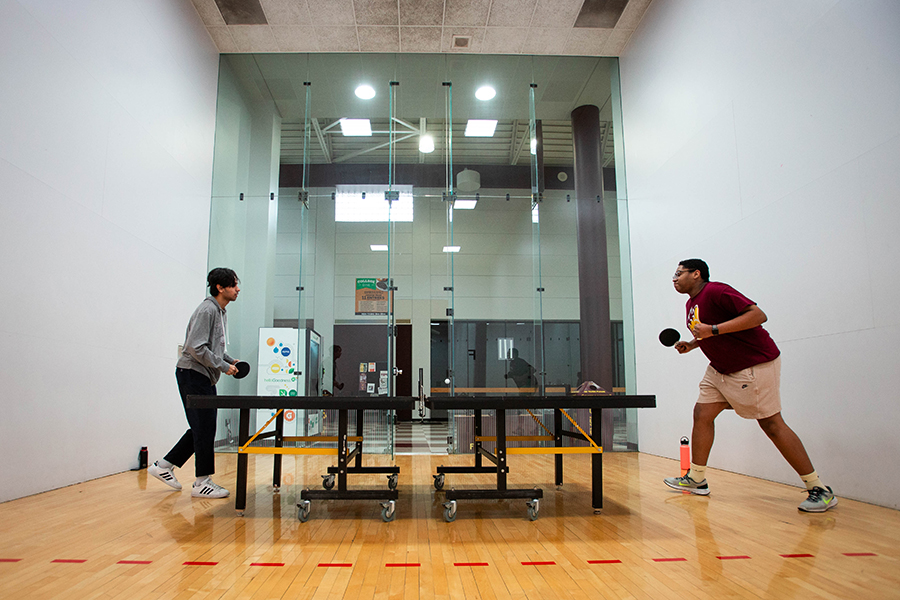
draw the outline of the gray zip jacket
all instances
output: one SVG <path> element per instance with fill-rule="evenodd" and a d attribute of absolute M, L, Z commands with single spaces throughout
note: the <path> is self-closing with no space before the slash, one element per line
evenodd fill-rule
<path fill-rule="evenodd" d="M 177 367 L 191 369 L 208 376 L 213 386 L 217 383 L 221 373 L 226 372 L 234 361 L 226 352 L 226 311 L 220 307 L 214 297 L 208 296 L 197 308 L 192 315 L 188 324 L 182 354 L 177 363 Z"/>

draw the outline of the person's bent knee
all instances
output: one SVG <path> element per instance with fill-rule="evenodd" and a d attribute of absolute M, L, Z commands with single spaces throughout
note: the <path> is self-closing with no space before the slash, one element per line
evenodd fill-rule
<path fill-rule="evenodd" d="M 693 416 L 695 422 L 711 422 L 728 406 L 727 403 L 705 403 L 697 402 L 694 407 Z"/>
<path fill-rule="evenodd" d="M 762 418 L 757 420 L 758 424 L 765 433 L 770 436 L 779 432 L 782 428 L 786 427 L 786 424 L 781 416 L 780 412 L 768 417 Z"/>

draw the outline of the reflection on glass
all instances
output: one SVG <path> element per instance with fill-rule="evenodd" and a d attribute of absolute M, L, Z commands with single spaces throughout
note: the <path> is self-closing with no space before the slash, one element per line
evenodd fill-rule
<path fill-rule="evenodd" d="M 633 376 L 630 294 L 622 282 L 628 261 L 626 225 L 628 204 L 621 184 L 621 158 L 614 111 L 618 105 L 617 65 L 614 59 L 579 57 L 396 55 L 222 55 L 221 59 L 209 254 L 211 266 L 232 265 L 242 276 L 242 304 L 229 311 L 231 349 L 253 362 L 259 327 L 291 328 L 320 335 L 319 362 L 308 389 L 343 396 L 377 394 L 412 395 L 417 383 L 411 375 L 423 369 L 426 394 L 562 394 L 581 383 L 578 281 L 571 110 L 586 103 L 600 107 L 608 237 L 615 389 L 624 389 Z M 636 448 L 635 416 L 617 415 L 615 448 Z M 374 451 L 391 452 L 393 425 L 387 417 L 371 425 Z M 232 445 L 237 417 L 222 410 L 219 445 Z M 297 416 L 326 432 L 334 426 L 331 414 Z M 252 376 L 221 393 L 255 394 L 257 385 Z M 479 137 L 465 135 L 469 122 L 492 121 L 492 130 Z M 495 90 L 491 100 L 477 99 L 475 92 L 486 85 Z M 365 136 L 353 135 L 351 120 L 368 124 Z M 450 415 L 428 414 L 426 418 L 452 420 Z M 361 85 L 369 85 L 374 93 L 358 94 Z"/>

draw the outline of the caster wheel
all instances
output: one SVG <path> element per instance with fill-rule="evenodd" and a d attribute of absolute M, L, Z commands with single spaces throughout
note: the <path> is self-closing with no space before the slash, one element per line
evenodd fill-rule
<path fill-rule="evenodd" d="M 455 521 L 457 514 L 457 505 L 456 501 L 451 501 L 443 504 L 444 508 L 444 518 L 447 523 Z"/>
<path fill-rule="evenodd" d="M 300 522 L 307 522 L 309 518 L 310 514 L 310 501 L 305 501 L 298 505 L 298 518 Z"/>
<path fill-rule="evenodd" d="M 539 499 L 535 499 L 532 501 L 527 503 L 527 512 L 530 520 L 533 521 L 537 520 L 539 511 Z"/>
<path fill-rule="evenodd" d="M 388 486 L 390 490 L 396 490 L 398 485 L 398 475 L 396 474 L 392 474 L 387 477 L 388 479 Z"/>
<path fill-rule="evenodd" d="M 434 480 L 434 486 L 436 490 L 440 490 L 444 487 L 445 481 L 445 474 L 441 473 L 441 474 L 433 476 Z"/>
<path fill-rule="evenodd" d="M 322 476 L 323 480 L 322 484 L 324 489 L 330 490 L 334 487 L 335 483 L 335 479 L 334 475 L 326 475 Z"/>
<path fill-rule="evenodd" d="M 395 501 L 390 501 L 385 503 L 381 504 L 382 508 L 382 518 L 384 522 L 391 522 L 396 518 Z"/>

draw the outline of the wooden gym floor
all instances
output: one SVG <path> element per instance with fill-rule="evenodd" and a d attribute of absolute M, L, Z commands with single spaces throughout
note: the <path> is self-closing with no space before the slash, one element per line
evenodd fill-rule
<path fill-rule="evenodd" d="M 278 495 L 271 488 L 271 457 L 250 457 L 250 487 L 246 516 L 237 517 L 232 500 L 191 499 L 189 491 L 176 492 L 141 471 L 123 473 L 0 505 L 0 598 L 344 598 L 348 599 L 467 598 L 900 598 L 900 512 L 841 498 L 839 506 L 825 514 L 801 514 L 796 507 L 805 496 L 800 489 L 715 470 L 709 472 L 712 494 L 706 498 L 669 491 L 661 480 L 678 472 L 676 461 L 635 453 L 605 454 L 605 508 L 599 516 L 591 512 L 587 455 L 566 457 L 565 486 L 554 489 L 551 456 L 512 456 L 511 486 L 544 488 L 538 521 L 529 521 L 523 501 L 460 501 L 456 522 L 446 524 L 442 515 L 443 494 L 434 491 L 431 475 L 437 465 L 470 464 L 471 456 L 398 456 L 400 497 L 396 521 L 384 523 L 376 501 L 314 501 L 309 522 L 297 521 L 297 484 L 319 486 L 330 457 L 285 457 L 286 484 Z M 233 491 L 236 455 L 218 455 L 216 480 Z M 489 487 L 490 476 L 448 475 L 445 487 Z M 384 476 L 351 476 L 350 487 L 386 486 Z M 190 463 L 175 473 L 189 487 L 194 466 Z M 367 464 L 388 463 L 388 457 L 366 457 Z"/>

